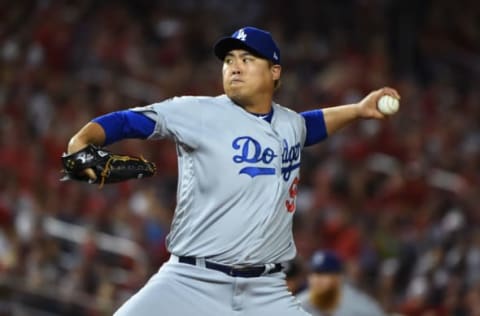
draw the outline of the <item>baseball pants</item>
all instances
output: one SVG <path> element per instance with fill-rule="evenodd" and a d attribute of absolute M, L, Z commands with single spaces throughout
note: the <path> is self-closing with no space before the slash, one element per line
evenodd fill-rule
<path fill-rule="evenodd" d="M 264 316 L 268 315 L 283 316 L 305 316 L 310 315 L 301 308 L 300 304 L 288 290 L 286 286 L 284 272 L 278 272 L 253 278 L 233 277 L 222 272 L 195 265 L 179 263 L 177 257 L 171 256 L 170 260 L 163 265 L 160 269 L 144 286 L 118 309 L 114 316 L 190 316 L 194 315 L 203 316 Z"/>

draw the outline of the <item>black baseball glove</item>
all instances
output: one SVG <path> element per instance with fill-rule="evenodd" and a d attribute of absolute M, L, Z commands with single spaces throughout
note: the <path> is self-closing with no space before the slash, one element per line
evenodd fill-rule
<path fill-rule="evenodd" d="M 138 157 L 123 155 L 118 155 L 97 146 L 91 144 L 77 152 L 69 154 L 64 154 L 61 158 L 64 167 L 62 181 L 70 180 L 85 181 L 89 183 L 98 183 L 101 187 L 105 184 L 125 181 L 131 179 L 140 179 L 145 177 L 149 177 L 155 174 L 156 169 L 155 164 L 146 160 L 142 157 Z M 96 175 L 95 180 L 89 178 L 83 171 L 88 168 L 92 169 Z"/>

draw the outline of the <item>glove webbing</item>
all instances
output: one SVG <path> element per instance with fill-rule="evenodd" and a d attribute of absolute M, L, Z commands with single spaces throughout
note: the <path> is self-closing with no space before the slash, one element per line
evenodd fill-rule
<path fill-rule="evenodd" d="M 99 186 L 100 190 L 102 188 L 105 182 L 106 176 L 107 178 L 109 171 L 110 173 L 111 164 L 112 160 L 128 161 L 131 160 L 141 161 L 145 162 L 146 161 L 143 157 L 137 158 L 132 157 L 128 156 L 115 155 L 111 155 L 108 159 L 102 172 L 101 173 L 101 180 Z"/>

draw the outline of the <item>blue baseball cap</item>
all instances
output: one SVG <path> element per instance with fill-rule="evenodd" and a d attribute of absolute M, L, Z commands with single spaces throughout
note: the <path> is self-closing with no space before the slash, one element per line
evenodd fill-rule
<path fill-rule="evenodd" d="M 334 252 L 330 251 L 316 251 L 311 258 L 310 265 L 311 271 L 318 273 L 341 273 L 343 269 L 343 264 L 339 258 Z"/>
<path fill-rule="evenodd" d="M 253 53 L 253 54 L 271 61 L 275 64 L 280 64 L 280 51 L 274 40 L 269 32 L 254 27 L 248 26 L 235 31 L 231 36 L 222 38 L 214 45 L 214 53 L 220 60 L 224 60 L 227 53 L 234 49 L 243 49 Z"/>

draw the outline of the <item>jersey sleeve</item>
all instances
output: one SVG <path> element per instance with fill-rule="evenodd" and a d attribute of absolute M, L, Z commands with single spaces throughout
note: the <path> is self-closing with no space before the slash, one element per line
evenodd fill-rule
<path fill-rule="evenodd" d="M 167 100 L 142 107 L 132 108 L 132 111 L 141 113 L 155 122 L 153 133 L 147 138 L 154 139 L 169 138 L 193 148 L 198 145 L 196 141 L 199 137 L 202 119 L 200 103 L 196 97 L 185 96 L 183 97 L 175 97 Z"/>
<path fill-rule="evenodd" d="M 104 145 L 108 145 L 120 140 L 130 138 L 136 138 L 145 139 L 149 137 L 153 132 L 155 124 L 154 121 L 141 113 L 128 110 L 123 110 L 109 113 L 95 118 L 91 121 L 101 125 L 105 133 L 105 140 Z"/>
<path fill-rule="evenodd" d="M 302 117 L 303 117 L 305 121 L 306 131 L 306 137 L 304 145 L 305 147 L 313 145 L 318 143 L 322 141 L 328 137 L 328 135 L 324 118 L 323 111 L 319 110 L 311 110 L 313 111 L 308 111 L 300 113 Z"/>

